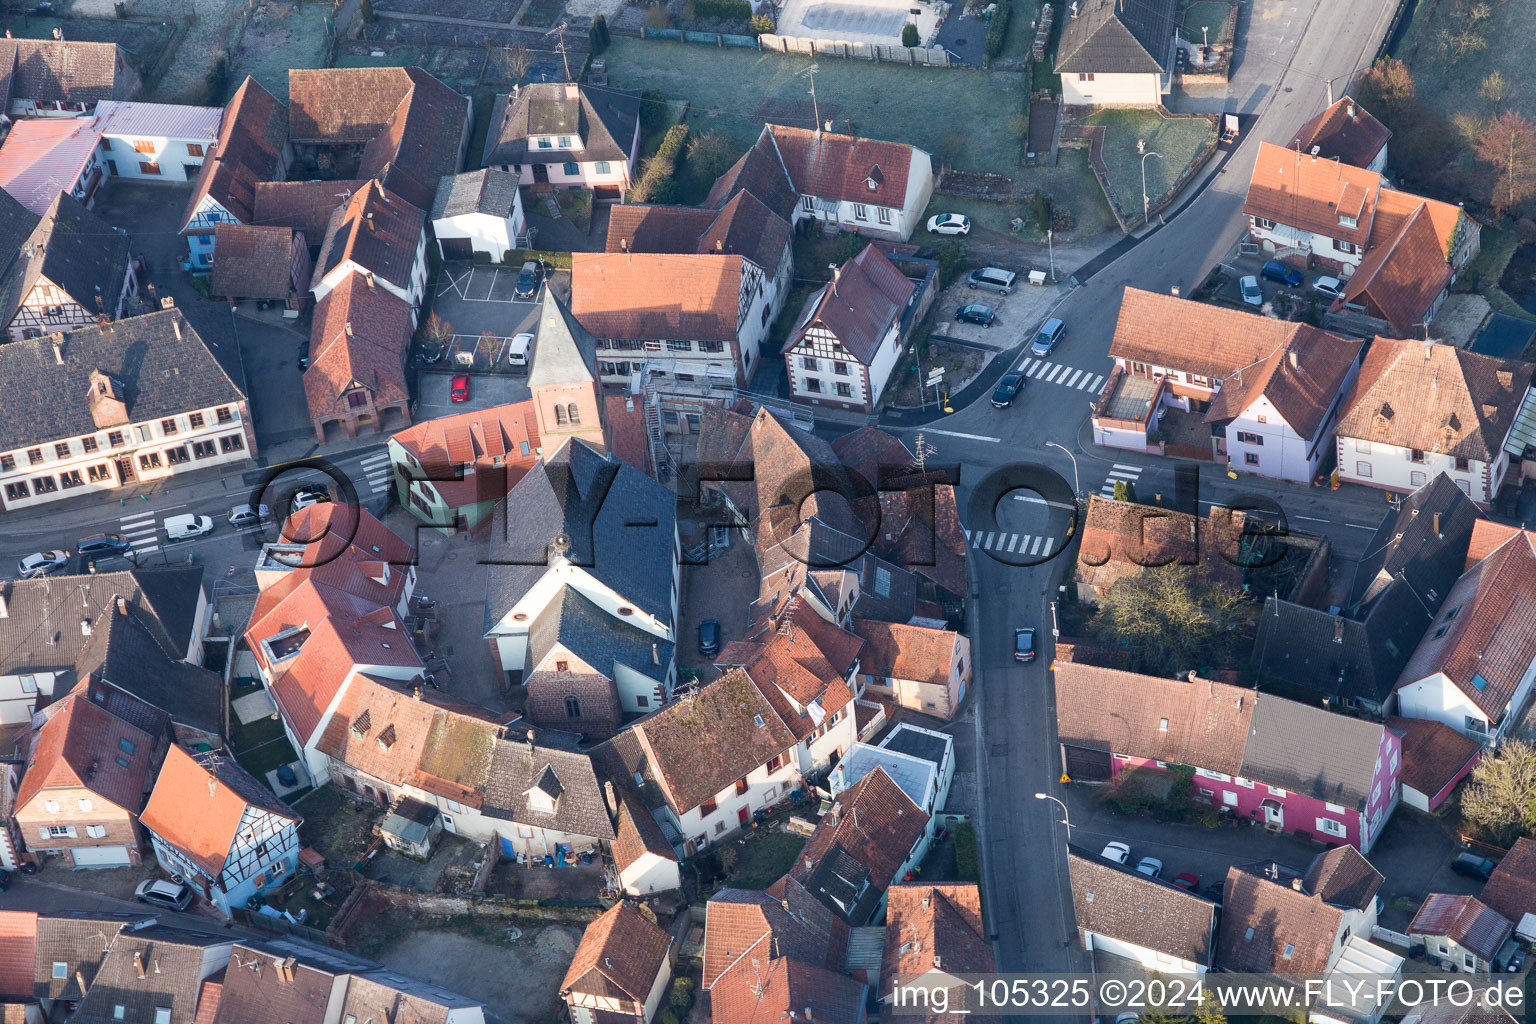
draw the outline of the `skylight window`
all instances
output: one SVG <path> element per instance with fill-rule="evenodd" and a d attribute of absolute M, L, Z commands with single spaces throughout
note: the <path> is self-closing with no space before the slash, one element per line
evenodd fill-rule
<path fill-rule="evenodd" d="M 1487 681 L 1480 673 L 1474 675 L 1472 681 L 1475 688 L 1479 691 L 1483 691 L 1488 685 Z"/>

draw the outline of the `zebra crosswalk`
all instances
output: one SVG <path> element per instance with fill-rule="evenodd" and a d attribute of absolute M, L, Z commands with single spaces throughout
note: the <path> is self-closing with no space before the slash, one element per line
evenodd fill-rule
<path fill-rule="evenodd" d="M 371 492 L 378 493 L 388 491 L 391 485 L 392 469 L 388 450 L 384 449 L 369 455 L 359 460 L 359 467 L 365 478 Z"/>
<path fill-rule="evenodd" d="M 1058 538 L 1050 535 L 1036 535 L 997 531 L 979 531 L 964 530 L 966 538 L 972 547 L 996 553 L 1015 554 L 1034 557 L 1051 555 Z"/>
<path fill-rule="evenodd" d="M 1017 370 L 1026 376 L 1047 383 L 1053 383 L 1086 392 L 1097 392 L 1101 387 L 1105 379 L 1104 375 L 1062 364 L 1032 357 L 1027 357 L 1018 365 Z"/>
<path fill-rule="evenodd" d="M 160 549 L 156 514 L 153 510 L 120 517 L 119 531 L 129 543 L 135 555 L 148 555 Z"/>
<path fill-rule="evenodd" d="M 1100 492 L 1103 497 L 1114 498 L 1114 489 L 1116 481 L 1124 481 L 1133 485 L 1138 479 L 1142 471 L 1142 467 L 1124 464 L 1114 464 L 1101 488 Z"/>

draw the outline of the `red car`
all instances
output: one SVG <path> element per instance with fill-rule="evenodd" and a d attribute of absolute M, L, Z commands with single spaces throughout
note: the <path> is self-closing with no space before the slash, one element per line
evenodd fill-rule
<path fill-rule="evenodd" d="M 452 378 L 450 389 L 450 402 L 458 403 L 468 401 L 470 393 L 470 380 L 467 374 L 459 374 Z"/>
<path fill-rule="evenodd" d="M 1199 876 L 1188 872 L 1177 874 L 1173 880 L 1174 885 L 1192 892 L 1199 887 Z"/>

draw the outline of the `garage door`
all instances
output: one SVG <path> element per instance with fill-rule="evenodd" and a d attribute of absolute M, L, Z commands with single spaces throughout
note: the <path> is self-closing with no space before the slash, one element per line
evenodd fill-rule
<path fill-rule="evenodd" d="M 1110 752 L 1080 747 L 1063 745 L 1064 769 L 1073 781 L 1107 781 L 1111 776 Z"/>
<path fill-rule="evenodd" d="M 128 847 L 118 847 L 86 848 L 77 848 L 72 851 L 75 865 L 79 867 L 110 867 L 125 866 L 131 863 Z"/>
<path fill-rule="evenodd" d="M 442 256 L 446 260 L 469 260 L 473 258 L 472 241 L 467 238 L 439 238 Z"/>

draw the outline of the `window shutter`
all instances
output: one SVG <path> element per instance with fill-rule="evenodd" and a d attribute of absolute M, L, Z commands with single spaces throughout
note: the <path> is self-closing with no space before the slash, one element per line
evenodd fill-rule
<path fill-rule="evenodd" d="M 77 831 L 75 826 L 71 825 L 66 827 L 68 837 L 73 838 L 77 838 Z"/>
<path fill-rule="evenodd" d="M 46 840 L 50 838 L 50 833 L 48 827 L 41 827 L 39 830 L 41 840 Z"/>

